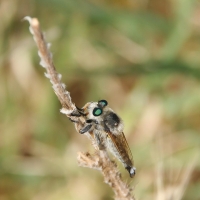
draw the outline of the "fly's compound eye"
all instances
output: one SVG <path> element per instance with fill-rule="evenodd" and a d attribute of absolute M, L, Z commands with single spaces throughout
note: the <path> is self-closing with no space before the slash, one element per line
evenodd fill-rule
<path fill-rule="evenodd" d="M 100 108 L 94 108 L 93 113 L 94 116 L 100 116 L 102 113 L 102 109 Z"/>
<path fill-rule="evenodd" d="M 104 107 L 108 105 L 108 102 L 105 100 L 100 100 L 99 102 L 98 100 L 98 105 L 103 108 Z"/>

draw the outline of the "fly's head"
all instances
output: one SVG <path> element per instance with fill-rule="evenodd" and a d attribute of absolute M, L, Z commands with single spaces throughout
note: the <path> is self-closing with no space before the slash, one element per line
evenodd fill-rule
<path fill-rule="evenodd" d="M 85 117 L 87 119 L 85 120 L 91 119 L 92 121 L 92 119 L 97 121 L 98 122 L 102 121 L 102 120 L 104 113 L 104 107 L 108 106 L 107 105 L 107 101 L 105 100 L 101 100 L 97 102 L 89 102 L 84 105 L 81 109 L 79 108 L 77 108 L 77 109 L 80 114 L 81 115 Z"/>
<path fill-rule="evenodd" d="M 106 100 L 101 100 L 97 102 L 89 102 L 82 107 L 81 109 L 77 107 L 77 111 L 79 112 L 80 116 L 84 116 L 85 120 L 86 120 L 86 124 L 80 132 L 80 133 L 84 133 L 88 131 L 92 128 L 100 129 L 102 128 L 102 124 L 104 120 L 105 110 L 105 108 L 107 105 L 108 104 Z"/>

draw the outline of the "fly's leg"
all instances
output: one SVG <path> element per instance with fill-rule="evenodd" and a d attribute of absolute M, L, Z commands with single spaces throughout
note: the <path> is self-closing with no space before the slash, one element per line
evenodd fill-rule
<path fill-rule="evenodd" d="M 94 123 L 97 124 L 97 121 L 92 119 L 88 119 L 90 120 L 86 120 L 86 122 L 85 126 L 81 129 L 80 130 L 79 132 L 82 134 L 84 134 L 84 133 L 89 131 L 92 127 Z"/>
<path fill-rule="evenodd" d="M 80 121 L 72 119 L 71 117 L 78 117 L 82 116 L 79 112 L 78 110 L 74 110 L 70 115 L 69 113 L 69 117 L 68 115 L 70 121 L 74 123 L 78 123 Z"/>
<path fill-rule="evenodd" d="M 84 133 L 89 131 L 92 127 L 92 124 L 86 124 L 86 126 L 85 126 L 81 129 L 80 129 L 79 133 L 84 134 Z"/>
<path fill-rule="evenodd" d="M 71 114 L 70 112 L 70 116 L 75 117 L 79 117 L 83 115 L 76 109 L 77 110 L 74 110 Z"/>

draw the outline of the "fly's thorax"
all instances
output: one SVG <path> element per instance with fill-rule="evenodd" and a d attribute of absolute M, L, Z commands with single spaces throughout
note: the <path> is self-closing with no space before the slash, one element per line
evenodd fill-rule
<path fill-rule="evenodd" d="M 105 125 L 109 128 L 112 133 L 118 135 L 116 134 L 121 134 L 119 133 L 123 132 L 124 127 L 122 119 L 115 113 L 114 113 L 112 109 L 108 108 L 106 108 L 105 112 L 104 110 L 104 115 L 103 117 Z"/>

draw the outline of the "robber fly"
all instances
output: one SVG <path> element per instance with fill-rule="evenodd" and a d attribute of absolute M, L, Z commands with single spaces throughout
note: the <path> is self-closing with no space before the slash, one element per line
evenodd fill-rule
<path fill-rule="evenodd" d="M 131 152 L 124 134 L 122 129 L 124 128 L 123 123 L 119 116 L 109 107 L 106 100 L 101 100 L 97 102 L 90 102 L 86 104 L 83 108 L 77 108 L 76 112 L 71 115 L 74 116 L 84 116 L 86 122 L 82 129 L 79 130 L 81 134 L 88 132 L 92 134 L 100 150 L 107 149 L 116 157 L 120 160 L 129 173 L 131 178 L 135 175 L 136 169 L 133 165 L 133 161 Z"/>

